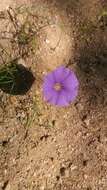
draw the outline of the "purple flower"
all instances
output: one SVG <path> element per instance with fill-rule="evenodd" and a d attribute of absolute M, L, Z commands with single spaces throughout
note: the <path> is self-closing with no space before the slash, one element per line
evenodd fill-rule
<path fill-rule="evenodd" d="M 69 105 L 70 102 L 74 101 L 78 93 L 78 89 L 79 83 L 76 76 L 73 71 L 63 66 L 61 66 L 57 68 L 57 69 L 50 73 L 46 76 L 45 77 L 43 87 L 43 92 L 45 100 L 54 105 L 62 106 L 66 106 Z"/>

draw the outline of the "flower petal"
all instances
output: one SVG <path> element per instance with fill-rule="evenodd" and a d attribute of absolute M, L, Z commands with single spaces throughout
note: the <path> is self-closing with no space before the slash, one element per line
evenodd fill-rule
<path fill-rule="evenodd" d="M 44 81 L 45 85 L 46 83 L 51 85 L 55 83 L 55 81 L 53 73 L 50 73 L 44 77 Z"/>
<path fill-rule="evenodd" d="M 78 87 L 79 83 L 74 73 L 72 72 L 69 73 L 71 74 L 67 77 L 66 78 L 63 82 L 62 80 L 62 85 L 63 85 L 65 89 L 67 89 L 72 92 L 74 89 Z"/>
<path fill-rule="evenodd" d="M 56 105 L 61 106 L 61 107 L 64 106 L 68 106 L 69 102 L 66 97 L 66 95 L 64 91 L 61 91 L 58 96 L 56 103 Z"/>
<path fill-rule="evenodd" d="M 68 102 L 70 103 L 74 101 L 77 96 L 78 92 L 78 88 L 76 86 L 73 90 L 72 88 L 72 91 L 68 89 L 64 90 L 65 96 Z"/>
<path fill-rule="evenodd" d="M 57 105 L 57 102 L 59 95 L 57 91 L 54 91 L 54 92 L 51 99 L 49 101 L 51 104 L 56 105 Z"/>
<path fill-rule="evenodd" d="M 54 91 L 51 86 L 50 84 L 46 83 L 43 85 L 43 92 L 44 96 L 47 101 L 54 95 Z"/>
<path fill-rule="evenodd" d="M 71 71 L 63 66 L 61 66 L 59 67 L 53 72 L 56 82 L 60 82 L 66 78 L 69 74 L 69 71 Z"/>

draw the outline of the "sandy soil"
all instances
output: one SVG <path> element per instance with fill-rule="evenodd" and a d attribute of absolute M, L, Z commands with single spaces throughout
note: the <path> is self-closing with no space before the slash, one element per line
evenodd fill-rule
<path fill-rule="evenodd" d="M 29 7 L 33 4 L 34 9 L 38 15 L 39 23 L 50 23 L 40 31 L 37 40 L 39 44 L 35 54 L 30 54 L 19 60 L 24 65 L 30 69 L 35 77 L 35 81 L 29 91 L 24 96 L 14 96 L 0 91 L 0 174 L 0 190 L 107 190 L 107 103 L 107 15 L 103 20 L 103 15 L 107 8 L 107 2 L 98 0 L 67 0 L 69 1 L 61 0 L 55 1 L 43 0 L 21 1 L 3 0 L 0 4 L 0 10 L 5 10 L 8 5 L 15 7 L 21 5 Z M 75 102 L 66 108 L 60 108 L 49 105 L 43 100 L 42 93 L 42 85 L 44 74 L 63 64 L 67 66 L 75 71 L 80 82 L 79 94 Z M 1 31 L 4 29 L 0 25 Z M 4 21 L 1 19 L 0 24 Z"/>

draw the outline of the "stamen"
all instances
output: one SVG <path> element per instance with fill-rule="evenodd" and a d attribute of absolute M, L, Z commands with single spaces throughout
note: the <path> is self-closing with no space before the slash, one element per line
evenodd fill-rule
<path fill-rule="evenodd" d="M 56 91 L 60 91 L 62 88 L 61 84 L 60 83 L 56 83 L 54 86 L 54 88 Z"/>

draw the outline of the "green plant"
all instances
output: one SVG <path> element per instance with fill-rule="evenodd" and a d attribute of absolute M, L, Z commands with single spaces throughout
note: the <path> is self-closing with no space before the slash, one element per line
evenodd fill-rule
<path fill-rule="evenodd" d="M 6 87 L 10 89 L 11 92 L 14 88 L 16 84 L 16 75 L 18 71 L 18 69 L 15 63 L 15 61 L 13 61 L 8 64 L 3 65 L 5 66 L 1 66 L 0 71 L 0 88 L 6 88 Z"/>
<path fill-rule="evenodd" d="M 0 71 L 0 89 L 7 93 L 15 95 L 22 95 L 24 94 L 29 90 L 33 83 L 35 79 L 31 71 L 30 71 L 25 67 L 23 65 L 16 63 L 19 61 L 16 59 L 9 62 L 10 63 L 3 65 L 5 66 L 1 66 Z"/>

